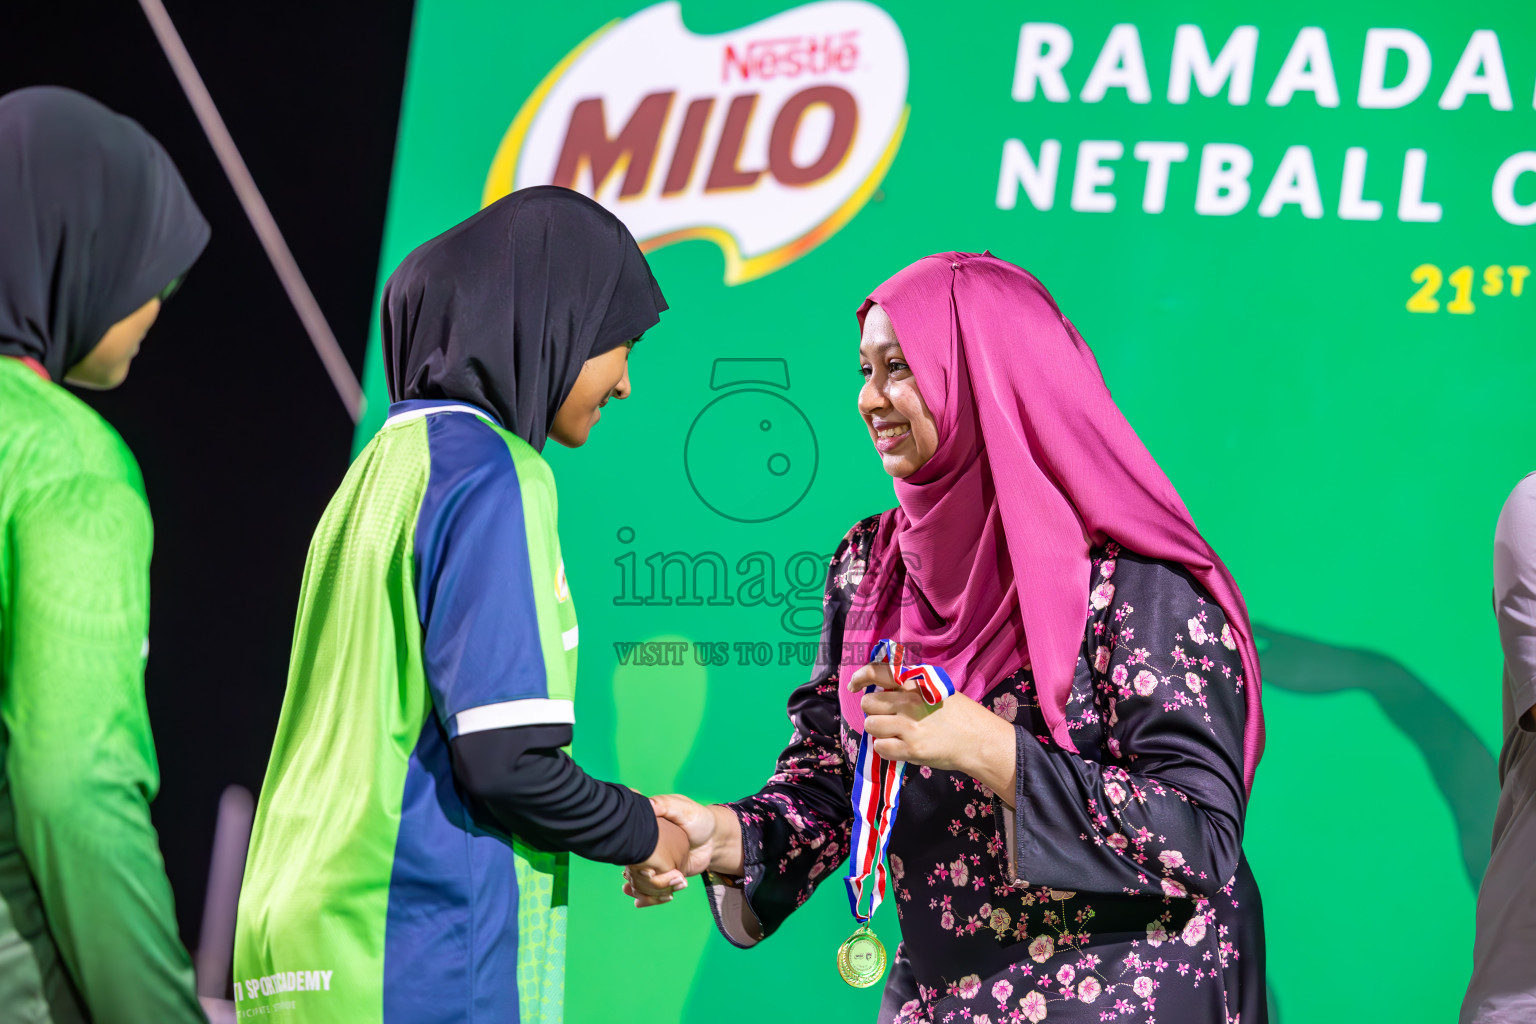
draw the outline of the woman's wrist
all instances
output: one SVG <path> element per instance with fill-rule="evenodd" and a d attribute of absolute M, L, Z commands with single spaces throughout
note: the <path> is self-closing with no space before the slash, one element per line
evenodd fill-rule
<path fill-rule="evenodd" d="M 970 763 L 963 770 L 991 790 L 1010 808 L 1014 805 L 1017 780 L 1017 734 L 1013 725 L 988 709 L 983 708 L 986 718 L 980 741 L 971 748 Z"/>
<path fill-rule="evenodd" d="M 710 855 L 709 870 L 717 874 L 735 877 L 743 875 L 743 851 L 740 820 L 732 809 L 722 804 L 711 804 L 708 808 L 714 820 L 714 827 L 710 842 Z"/>

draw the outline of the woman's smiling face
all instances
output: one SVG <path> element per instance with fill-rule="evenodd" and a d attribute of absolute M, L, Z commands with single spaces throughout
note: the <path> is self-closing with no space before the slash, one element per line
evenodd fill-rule
<path fill-rule="evenodd" d="M 924 401 L 911 368 L 905 361 L 891 320 L 879 305 L 872 305 L 866 314 L 859 349 L 861 369 L 864 382 L 859 394 L 859 409 L 886 470 L 894 478 L 905 478 L 916 472 L 936 452 L 937 434 L 935 421 Z"/>

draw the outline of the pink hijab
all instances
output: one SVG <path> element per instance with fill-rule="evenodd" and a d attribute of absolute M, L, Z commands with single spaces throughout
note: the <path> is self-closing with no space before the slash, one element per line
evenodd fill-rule
<path fill-rule="evenodd" d="M 1065 712 L 1089 608 L 1090 550 L 1111 539 L 1148 558 L 1183 564 L 1221 606 L 1239 647 L 1247 712 L 1244 752 L 1244 786 L 1250 788 L 1264 742 L 1258 661 L 1244 599 L 1226 568 L 1200 534 L 1173 486 L 1115 405 L 1090 349 L 1039 281 L 1019 267 L 988 254 L 944 253 L 921 259 L 886 281 L 860 306 L 859 323 L 874 303 L 888 314 L 938 428 L 938 449 L 915 475 L 894 481 L 899 506 L 882 514 L 866 571 L 847 619 L 844 639 L 857 650 L 887 636 L 920 646 L 922 658 L 946 668 L 960 692 L 976 700 L 1018 668 L 1031 665 L 1044 719 L 1058 745 L 1075 752 Z M 863 729 L 859 695 L 845 689 L 859 663 L 842 665 L 841 708 L 851 728 Z"/>

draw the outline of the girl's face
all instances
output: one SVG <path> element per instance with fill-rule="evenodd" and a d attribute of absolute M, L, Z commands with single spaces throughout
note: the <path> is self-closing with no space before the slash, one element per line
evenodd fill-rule
<path fill-rule="evenodd" d="M 131 363 L 148 331 L 155 321 L 161 308 L 161 299 L 157 296 L 109 328 L 100 341 L 86 356 L 66 371 L 65 380 L 78 386 L 96 390 L 116 388 L 125 380 Z"/>
<path fill-rule="evenodd" d="M 549 436 L 564 446 L 571 448 L 581 447 L 587 440 L 591 429 L 601 418 L 601 409 L 610 398 L 625 399 L 632 393 L 627 366 L 629 353 L 634 343 L 630 341 L 585 362 L 572 389 L 560 407 L 549 430 Z"/>
<path fill-rule="evenodd" d="M 859 394 L 859 409 L 886 470 L 893 478 L 905 478 L 916 472 L 935 452 L 938 441 L 935 421 L 924 401 L 910 366 L 904 361 L 892 322 L 879 305 L 872 305 L 866 314 L 859 350 L 863 385 Z"/>

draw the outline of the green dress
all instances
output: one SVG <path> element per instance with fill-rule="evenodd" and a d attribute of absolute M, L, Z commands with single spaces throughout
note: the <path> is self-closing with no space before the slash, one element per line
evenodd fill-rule
<path fill-rule="evenodd" d="M 196 999 L 191 962 L 178 937 L 172 899 L 147 805 L 158 788 L 158 773 L 144 694 L 152 524 L 137 463 L 117 434 L 84 403 L 13 358 L 0 360 L 0 738 L 0 1019 L 18 1024 L 60 1024 L 80 1021 L 169 1024 L 206 1020 Z"/>

